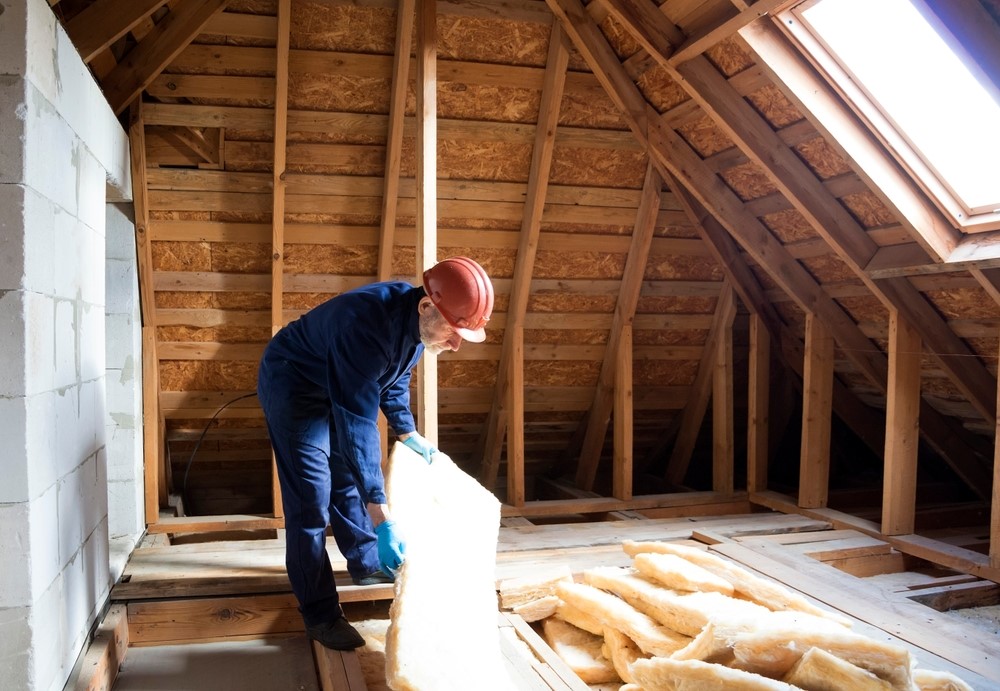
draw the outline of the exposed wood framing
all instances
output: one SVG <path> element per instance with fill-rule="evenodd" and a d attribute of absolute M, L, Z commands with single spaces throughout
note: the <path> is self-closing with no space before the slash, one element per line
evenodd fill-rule
<path fill-rule="evenodd" d="M 151 16 L 166 0 L 98 0 L 86 7 L 66 23 L 66 32 L 85 63 L 90 63 L 99 54 L 141 22 Z"/>
<path fill-rule="evenodd" d="M 367 691 L 367 685 L 357 652 L 353 651 L 336 651 L 325 647 L 313 640 L 312 649 L 317 668 L 321 691 Z"/>
<path fill-rule="evenodd" d="M 890 313 L 889 338 L 889 389 L 887 395 L 886 424 L 886 444 L 884 458 L 882 515 L 882 532 L 887 535 L 909 534 L 915 532 L 915 510 L 919 430 L 921 363 L 921 342 L 917 331 L 896 310 Z"/>
<path fill-rule="evenodd" d="M 641 199 L 632 233 L 632 240 L 626 260 L 611 328 L 593 403 L 587 418 L 576 476 L 577 486 L 583 489 L 592 490 L 607 433 L 607 428 L 612 408 L 617 354 L 623 329 L 632 322 L 642 287 L 642 281 L 652 239 L 657 211 L 660 206 L 663 183 L 663 177 L 651 162 L 647 168 Z"/>
<path fill-rule="evenodd" d="M 769 462 L 770 384 L 770 338 L 762 317 L 753 312 L 750 316 L 750 334 L 748 380 L 747 491 L 752 492 L 767 490 L 768 466 Z"/>
<path fill-rule="evenodd" d="M 613 445 L 612 496 L 617 499 L 628 500 L 633 497 L 633 367 L 632 325 L 627 323 L 622 329 L 617 350 L 617 360 L 615 369 L 613 420 Z"/>
<path fill-rule="evenodd" d="M 775 282 L 807 312 L 815 312 L 835 335 L 847 355 L 866 378 L 881 390 L 886 391 L 887 359 L 860 330 L 855 322 L 823 289 L 771 234 L 748 208 L 704 162 L 698 155 L 647 103 L 624 69 L 607 41 L 581 4 L 575 0 L 546 0 L 580 51 L 639 140 L 649 144 L 650 153 L 662 168 L 676 176 L 701 204 L 706 206 L 749 255 L 763 267 Z M 921 418 L 929 439 L 974 491 L 983 492 L 982 488 L 988 485 L 987 474 L 977 454 L 956 453 L 954 443 L 945 440 L 962 434 L 928 405 L 922 404 Z"/>
<path fill-rule="evenodd" d="M 130 112 L 129 137 L 131 170 L 141 316 L 143 325 L 141 337 L 142 347 L 143 416 L 144 505 L 146 524 L 155 523 L 159 518 L 159 507 L 166 504 L 167 488 L 159 480 L 163 464 L 163 438 L 160 433 L 162 417 L 159 404 L 159 367 L 156 338 L 156 313 L 154 301 L 152 243 L 149 231 L 149 214 L 147 194 L 145 127 L 141 102 L 137 101 Z"/>
<path fill-rule="evenodd" d="M 388 280 L 392 274 L 393 249 L 395 241 L 396 224 L 406 99 L 409 80 L 409 73 L 416 0 L 400 0 L 397 10 L 396 39 L 393 63 L 392 86 L 386 143 L 386 154 L 379 248 L 378 277 L 380 281 Z"/>
<path fill-rule="evenodd" d="M 676 440 L 669 459 L 666 471 L 666 478 L 672 485 L 682 485 L 684 480 L 713 389 L 719 344 L 725 337 L 725 332 L 731 330 L 736 311 L 734 294 L 731 285 L 726 281 L 720 294 L 695 378 L 687 402 L 681 415 L 681 421 Z"/>
<path fill-rule="evenodd" d="M 522 221 L 508 303 L 504 341 L 498 364 L 498 371 L 493 402 L 476 448 L 482 448 L 480 478 L 485 487 L 493 487 L 496 481 L 503 439 L 507 428 L 509 411 L 505 409 L 513 368 L 523 368 L 523 362 L 514 358 L 514 346 L 508 332 L 523 325 L 527 307 L 547 192 L 561 101 L 566 81 L 569 53 L 562 30 L 554 23 L 550 35 L 546 69 L 541 95 Z"/>
<path fill-rule="evenodd" d="M 72 691 L 111 691 L 120 668 L 126 658 L 129 644 L 128 627 L 126 608 L 125 604 L 113 604 L 98 627 L 81 663 L 76 683 Z"/>
<path fill-rule="evenodd" d="M 798 155 L 775 134 L 772 128 L 728 82 L 706 58 L 696 57 L 673 70 L 668 58 L 671 48 L 684 40 L 684 35 L 649 0 L 608 0 L 608 6 L 632 34 L 732 139 L 749 158 L 762 169 L 791 203 L 887 307 L 898 309 L 917 327 L 932 353 L 951 378 L 988 422 L 993 424 L 996 408 L 992 376 L 974 357 L 968 346 L 950 331 L 933 306 L 905 279 L 870 279 L 864 269 L 875 254 L 876 246 L 846 209 L 824 186 Z M 640 21 L 636 8 L 643 9 Z"/>
<path fill-rule="evenodd" d="M 115 114 L 122 112 L 200 32 L 206 23 L 216 14 L 224 9 L 229 0 L 183 0 L 128 54 L 102 82 L 101 86 Z"/>
<path fill-rule="evenodd" d="M 805 329 L 805 352 L 803 382 L 803 402 L 798 503 L 806 508 L 826 507 L 828 496 L 832 410 L 834 354 L 834 340 L 828 329 L 814 313 L 807 313 Z"/>
<path fill-rule="evenodd" d="M 437 73 L 436 0 L 417 0 L 416 7 L 417 56 L 416 85 L 417 132 L 416 143 L 416 209 L 417 227 L 416 282 L 421 285 L 423 272 L 437 263 L 437 167 L 436 163 L 437 121 Z M 417 366 L 417 410 L 418 424 L 424 436 L 435 446 L 438 442 L 438 371 L 436 355 L 425 353 Z"/>

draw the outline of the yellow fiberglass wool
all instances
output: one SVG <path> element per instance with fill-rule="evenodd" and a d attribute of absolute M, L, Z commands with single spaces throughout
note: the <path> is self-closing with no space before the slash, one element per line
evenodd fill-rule
<path fill-rule="evenodd" d="M 402 532 L 405 543 L 405 562 L 397 576 L 386 641 L 386 681 L 393 691 L 512 691 L 516 688 L 508 674 L 501 651 L 495 578 L 496 549 L 500 518 L 500 502 L 442 453 L 436 453 L 431 464 L 399 442 L 395 444 L 390 455 L 386 481 L 390 514 Z"/>

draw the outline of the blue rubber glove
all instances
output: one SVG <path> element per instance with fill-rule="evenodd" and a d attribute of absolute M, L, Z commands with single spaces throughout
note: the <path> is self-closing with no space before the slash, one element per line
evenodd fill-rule
<path fill-rule="evenodd" d="M 386 520 L 374 528 L 377 536 L 377 546 L 380 565 L 381 570 L 390 576 L 394 577 L 396 572 L 402 565 L 405 559 L 405 544 L 395 530 L 395 523 L 391 520 Z"/>
<path fill-rule="evenodd" d="M 423 456 L 424 459 L 429 465 L 432 461 L 433 454 L 438 451 L 429 441 L 418 433 L 414 432 L 402 442 L 417 453 Z"/>

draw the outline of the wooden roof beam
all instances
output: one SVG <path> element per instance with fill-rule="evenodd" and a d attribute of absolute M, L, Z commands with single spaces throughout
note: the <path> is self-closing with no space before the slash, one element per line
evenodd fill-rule
<path fill-rule="evenodd" d="M 101 86 L 114 112 L 118 114 L 152 82 L 173 59 L 199 34 L 210 19 L 225 8 L 229 0 L 183 0 L 134 48 L 102 82 Z"/>
<path fill-rule="evenodd" d="M 86 7 L 66 24 L 66 32 L 85 63 L 89 63 L 99 54 L 155 12 L 167 0 L 97 0 L 92 4 Z"/>
<path fill-rule="evenodd" d="M 507 312 L 502 351 L 498 365 L 498 374 L 491 409 L 477 444 L 481 460 L 480 479 L 486 488 L 494 487 L 497 477 L 503 440 L 507 430 L 507 415 L 508 391 L 512 383 L 512 369 L 523 367 L 523 362 L 515 361 L 514 353 L 519 352 L 516 335 L 523 326 L 526 313 L 553 155 L 559 112 L 566 81 L 569 53 L 564 33 L 558 23 L 552 23 L 545 79 L 542 90 L 523 215 Z"/>
<path fill-rule="evenodd" d="M 616 365 L 621 336 L 626 326 L 632 323 L 642 286 L 643 276 L 653 235 L 663 187 L 663 179 L 651 161 L 647 168 L 641 200 L 632 234 L 632 240 L 626 260 L 620 289 L 593 402 L 585 424 L 581 453 L 577 469 L 576 480 L 578 488 L 592 491 L 612 411 Z"/>
<path fill-rule="evenodd" d="M 572 40 L 604 87 L 614 94 L 613 101 L 628 106 L 622 114 L 639 140 L 646 145 L 661 168 L 676 176 L 701 204 L 711 209 L 724 228 L 743 248 L 803 310 L 818 313 L 834 334 L 845 353 L 866 378 L 882 391 L 886 391 L 887 359 L 863 333 L 852 319 L 770 233 L 756 217 L 746 211 L 745 206 L 719 177 L 708 168 L 697 154 L 646 102 L 636 86 L 630 82 L 610 45 L 578 0 L 546 0 L 554 13 L 559 17 Z M 949 458 L 957 472 L 977 491 L 989 485 L 987 474 L 968 444 L 961 445 L 966 452 L 948 451 L 946 444 L 963 437 L 945 418 L 924 402 L 921 411 L 922 429 L 943 457 Z"/>
<path fill-rule="evenodd" d="M 706 58 L 697 57 L 676 68 L 670 63 L 671 43 L 684 39 L 683 35 L 660 11 L 648 0 L 607 0 L 606 5 L 628 30 L 702 107 L 705 111 L 768 176 L 812 226 L 889 309 L 899 309 L 909 322 L 915 325 L 932 353 L 955 384 L 988 422 L 994 423 L 996 414 L 996 381 L 966 344 L 951 331 L 934 307 L 905 278 L 870 279 L 864 270 L 878 248 L 843 205 L 829 193 L 818 178 L 772 129 Z"/>
<path fill-rule="evenodd" d="M 383 282 L 391 277 L 394 239 L 396 227 L 404 122 L 413 29 L 415 21 L 415 0 L 400 0 L 397 10 L 396 42 L 393 65 L 392 86 L 386 143 L 386 156 L 378 260 L 378 279 Z"/>

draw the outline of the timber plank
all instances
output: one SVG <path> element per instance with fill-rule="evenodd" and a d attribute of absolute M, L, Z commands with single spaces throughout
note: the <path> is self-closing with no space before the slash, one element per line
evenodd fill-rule
<path fill-rule="evenodd" d="M 364 677 L 358 655 L 355 651 L 337 651 L 326 648 L 314 640 L 311 645 L 317 669 L 318 677 L 322 691 L 367 691 L 367 684 Z"/>
<path fill-rule="evenodd" d="M 127 614 L 125 605 L 113 604 L 100 625 L 84 656 L 73 691 L 111 691 L 120 668 L 125 661 L 129 644 Z"/>

